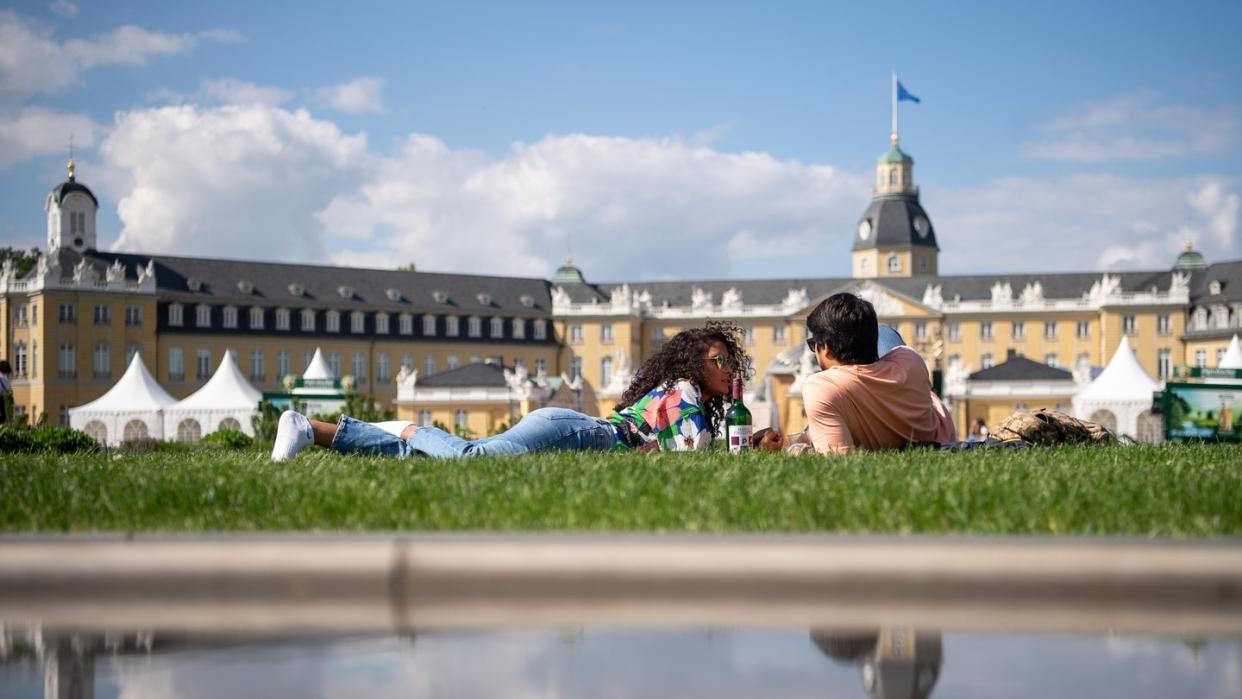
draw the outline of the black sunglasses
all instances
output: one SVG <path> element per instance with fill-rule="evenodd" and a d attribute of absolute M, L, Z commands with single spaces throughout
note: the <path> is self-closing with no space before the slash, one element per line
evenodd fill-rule
<path fill-rule="evenodd" d="M 818 339 L 812 336 L 806 339 L 806 344 L 809 350 L 813 353 L 817 352 L 817 348 L 819 343 Z"/>

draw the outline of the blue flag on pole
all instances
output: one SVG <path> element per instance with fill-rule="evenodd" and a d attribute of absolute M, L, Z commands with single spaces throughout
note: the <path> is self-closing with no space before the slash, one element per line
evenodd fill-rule
<path fill-rule="evenodd" d="M 921 101 L 918 97 L 907 91 L 905 87 L 898 81 L 897 85 L 898 101 L 906 100 L 911 101 L 919 104 Z"/>

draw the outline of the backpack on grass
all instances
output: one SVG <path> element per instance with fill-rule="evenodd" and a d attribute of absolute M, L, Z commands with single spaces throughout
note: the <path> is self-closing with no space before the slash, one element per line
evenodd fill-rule
<path fill-rule="evenodd" d="M 1018 439 L 1029 444 L 1039 446 L 1051 446 L 1067 444 L 1110 444 L 1116 441 L 1115 435 L 1104 426 L 1092 421 L 1075 418 L 1059 411 L 1040 409 L 1033 413 L 1017 412 L 1004 420 L 992 433 L 994 437 L 1001 440 Z"/>

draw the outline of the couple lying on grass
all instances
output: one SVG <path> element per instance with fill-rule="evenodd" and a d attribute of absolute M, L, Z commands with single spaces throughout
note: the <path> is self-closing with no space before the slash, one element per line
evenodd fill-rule
<path fill-rule="evenodd" d="M 732 378 L 750 378 L 751 360 L 742 347 L 740 327 L 730 322 L 709 322 L 703 327 L 680 331 L 642 364 L 608 420 L 561 408 L 544 408 L 533 411 L 504 433 L 468 441 L 439 429 L 402 421 L 367 423 L 343 415 L 337 424 L 319 422 L 288 410 L 280 418 L 272 460 L 287 460 L 312 443 L 339 452 L 405 457 L 419 455 L 442 458 L 565 450 L 575 451 L 649 450 L 684 451 L 708 448 L 721 423 Z M 758 430 L 752 437 L 752 447 L 774 451 L 797 444 L 824 454 L 899 448 L 911 443 L 952 442 L 955 429 L 942 403 L 932 392 L 925 363 L 890 327 L 880 327 L 872 304 L 852 294 L 840 293 L 821 302 L 807 318 L 807 342 L 822 370 L 805 380 L 802 390 L 809 423 L 807 431 L 787 438 L 774 428 Z"/>

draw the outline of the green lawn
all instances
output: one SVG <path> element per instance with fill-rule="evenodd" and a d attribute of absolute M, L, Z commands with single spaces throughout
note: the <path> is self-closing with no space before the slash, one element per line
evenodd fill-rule
<path fill-rule="evenodd" d="M 466 530 L 633 532 L 822 532 L 1034 534 L 1119 534 L 1186 537 L 1242 534 L 1242 447 L 1195 445 L 1002 450 L 949 454 L 921 451 L 859 455 L 831 459 L 763 454 L 732 458 L 725 454 L 560 454 L 447 462 L 346 457 L 312 449 L 290 463 L 275 464 L 253 451 L 50 456 L 7 454 L 0 465 L 0 530 L 11 532 L 160 531 L 171 532 L 259 531 Z"/>

